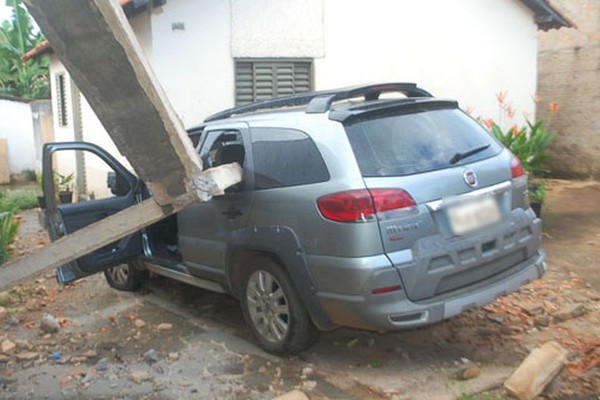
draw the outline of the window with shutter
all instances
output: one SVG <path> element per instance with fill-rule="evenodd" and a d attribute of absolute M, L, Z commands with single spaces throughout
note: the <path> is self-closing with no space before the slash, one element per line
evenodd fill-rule
<path fill-rule="evenodd" d="M 65 74 L 60 74 L 56 75 L 56 85 L 58 122 L 58 126 L 67 126 L 68 122 L 67 113 L 67 106 L 66 89 Z"/>
<path fill-rule="evenodd" d="M 240 59 L 235 61 L 235 93 L 236 107 L 253 102 L 310 91 L 312 87 L 312 62 L 308 60 L 282 59 L 273 60 L 257 59 Z"/>

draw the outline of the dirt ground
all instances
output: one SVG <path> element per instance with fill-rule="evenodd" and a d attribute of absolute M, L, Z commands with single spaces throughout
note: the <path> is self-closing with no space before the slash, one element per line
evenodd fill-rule
<path fill-rule="evenodd" d="M 299 356 L 288 359 L 268 355 L 256 347 L 245 327 L 238 304 L 229 297 L 204 291 L 162 278 L 152 278 L 146 287 L 134 295 L 111 290 L 101 276 L 94 276 L 63 288 L 57 286 L 50 272 L 0 295 L 0 367 L 0 399 L 60 399 L 64 398 L 125 399 L 270 399 L 293 388 L 299 388 L 312 399 L 505 399 L 502 384 L 533 348 L 553 339 L 569 350 L 567 365 L 542 395 L 546 399 L 578 398 L 597 399 L 600 392 L 600 269 L 600 183 L 552 180 L 549 184 L 548 200 L 544 210 L 544 248 L 548 255 L 549 271 L 544 278 L 479 310 L 473 310 L 434 326 L 410 331 L 382 334 L 346 329 L 324 333 L 315 347 Z M 24 213 L 20 236 L 14 252 L 22 254 L 44 245 L 47 240 L 38 226 L 36 213 Z M 45 313 L 52 316 L 45 325 L 49 333 L 40 329 Z"/>

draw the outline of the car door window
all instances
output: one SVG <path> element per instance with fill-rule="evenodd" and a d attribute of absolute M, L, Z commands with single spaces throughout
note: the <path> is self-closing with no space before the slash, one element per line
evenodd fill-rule
<path fill-rule="evenodd" d="M 203 164 L 203 168 L 210 168 L 235 162 L 239 163 L 241 167 L 245 167 L 246 151 L 243 141 L 241 132 L 234 130 L 226 130 L 224 131 L 210 131 L 206 133 L 201 143 L 199 154 Z M 245 186 L 243 181 L 226 190 L 226 193 L 237 192 L 242 191 Z"/>

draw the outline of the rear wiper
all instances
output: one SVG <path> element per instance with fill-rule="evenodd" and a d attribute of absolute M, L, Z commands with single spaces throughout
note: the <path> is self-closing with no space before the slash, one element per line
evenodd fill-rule
<path fill-rule="evenodd" d="M 491 144 L 486 144 L 488 145 L 479 146 L 464 152 L 458 152 L 454 154 L 454 155 L 449 161 L 450 164 L 454 164 L 466 158 L 485 150 L 489 148 Z"/>

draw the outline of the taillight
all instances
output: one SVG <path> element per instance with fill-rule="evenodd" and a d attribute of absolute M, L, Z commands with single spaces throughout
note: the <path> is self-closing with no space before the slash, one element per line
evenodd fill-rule
<path fill-rule="evenodd" d="M 399 189 L 372 189 L 370 192 L 374 202 L 376 212 L 380 213 L 388 211 L 411 207 L 415 206 L 415 203 L 413 199 L 406 191 Z"/>
<path fill-rule="evenodd" d="M 521 162 L 516 156 L 513 156 L 510 163 L 510 167 L 513 179 L 522 176 L 525 172 Z"/>
<path fill-rule="evenodd" d="M 403 190 L 399 189 L 373 189 L 369 190 L 356 190 L 333 194 L 321 198 L 316 201 L 321 214 L 326 218 L 338 222 L 361 222 L 372 220 L 375 214 L 409 207 L 415 206 L 415 202 L 409 194 Z"/>

